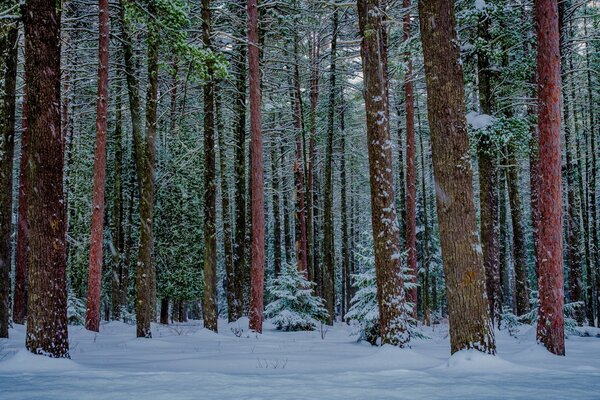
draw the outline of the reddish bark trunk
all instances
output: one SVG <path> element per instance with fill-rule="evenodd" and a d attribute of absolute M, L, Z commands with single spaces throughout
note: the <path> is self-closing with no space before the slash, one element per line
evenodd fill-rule
<path fill-rule="evenodd" d="M 59 34 L 60 24 L 54 3 L 43 0 L 29 0 L 24 14 L 25 30 L 25 65 L 27 91 L 36 95 L 28 98 L 27 116 L 29 141 L 28 146 L 29 220 L 28 289 L 28 313 L 26 346 L 29 351 L 54 357 L 69 357 L 67 322 L 66 253 L 65 244 L 65 217 L 63 183 L 64 151 L 64 139 L 61 134 L 60 93 L 60 47 Z"/>
<path fill-rule="evenodd" d="M 404 80 L 406 122 L 406 246 L 408 253 L 407 261 L 409 272 L 412 276 L 410 281 L 416 284 L 418 275 L 417 262 L 416 239 L 416 180 L 415 157 L 415 124 L 414 93 L 412 79 L 412 64 L 410 52 L 406 50 L 405 55 L 406 68 Z M 404 40 L 406 46 L 410 39 L 410 12 L 406 12 L 403 20 Z M 407 301 L 414 304 L 414 308 L 413 313 L 415 316 L 418 308 L 417 299 L 417 289 L 416 287 L 407 291 Z M 403 8 L 409 9 L 411 0 L 403 0 Z"/>
<path fill-rule="evenodd" d="M 264 248 L 265 223 L 264 216 L 264 188 L 263 165 L 261 121 L 261 111 L 260 107 L 261 99 L 259 55 L 258 14 L 257 0 L 248 0 L 247 6 L 248 18 L 248 54 L 250 97 L 251 158 L 252 174 L 252 256 L 251 273 L 250 320 L 250 329 L 262 334 L 264 267 L 265 259 Z"/>
<path fill-rule="evenodd" d="M 558 6 L 556 0 L 537 0 L 535 4 L 538 44 L 538 110 L 539 154 L 544 154 L 544 163 L 540 163 L 539 190 L 539 211 L 540 217 L 537 254 L 539 272 L 538 281 L 540 306 L 537 330 L 537 338 L 551 352 L 558 355 L 565 355 L 563 306 L 564 302 L 562 244 L 561 152 L 560 126 L 561 122 L 560 107 L 561 90 L 560 83 L 560 64 Z"/>
<path fill-rule="evenodd" d="M 102 273 L 103 251 L 103 231 L 105 199 L 106 165 L 106 139 L 108 108 L 108 75 L 109 53 L 109 23 L 108 0 L 99 0 L 99 53 L 98 86 L 95 157 L 94 164 L 92 213 L 90 255 L 90 261 L 88 281 L 86 320 L 85 325 L 88 330 L 98 332 L 100 323 L 100 296 Z"/>

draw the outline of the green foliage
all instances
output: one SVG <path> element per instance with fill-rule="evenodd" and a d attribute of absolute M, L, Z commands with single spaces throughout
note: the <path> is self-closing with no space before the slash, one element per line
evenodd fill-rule
<path fill-rule="evenodd" d="M 271 295 L 275 300 L 266 306 L 265 311 L 265 315 L 278 329 L 286 331 L 291 331 L 314 330 L 319 323 L 323 323 L 326 319 L 328 315 L 327 310 L 324 308 L 322 299 L 314 294 L 313 287 L 316 285 L 305 278 L 303 273 L 298 271 L 295 266 L 287 264 L 282 269 L 281 275 L 273 279 L 268 288 Z"/>
<path fill-rule="evenodd" d="M 86 306 L 84 301 L 77 297 L 75 293 L 70 289 L 68 293 L 67 304 L 67 313 L 68 323 L 72 325 L 84 325 L 85 321 L 86 311 Z"/>
<path fill-rule="evenodd" d="M 188 33 L 192 27 L 192 22 L 189 17 L 191 13 L 187 2 L 180 0 L 145 0 L 141 2 L 126 3 L 126 20 L 128 24 L 156 24 L 161 33 L 161 42 L 168 52 L 173 52 L 190 66 L 190 79 L 201 82 L 211 78 L 222 79 L 227 76 L 228 64 L 224 56 L 210 49 L 202 47 L 190 41 Z"/>
<path fill-rule="evenodd" d="M 504 116 L 493 118 L 493 123 L 481 129 L 471 129 L 470 133 L 472 138 L 470 142 L 471 147 L 471 151 L 475 152 L 478 145 L 482 145 L 483 150 L 492 155 L 496 155 L 502 152 L 508 146 L 514 146 L 518 154 L 529 154 L 530 148 L 530 132 L 532 121 L 526 116 L 516 116 L 512 117 Z"/>

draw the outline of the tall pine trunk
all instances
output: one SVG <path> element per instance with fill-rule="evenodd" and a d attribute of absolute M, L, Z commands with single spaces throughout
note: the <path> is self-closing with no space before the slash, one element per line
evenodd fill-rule
<path fill-rule="evenodd" d="M 100 323 L 100 295 L 102 278 L 104 217 L 106 172 L 106 138 L 108 111 L 108 74 L 109 52 L 109 23 L 108 0 L 99 0 L 99 55 L 96 130 L 96 139 L 94 165 L 93 188 L 90 255 L 85 325 L 88 330 L 98 332 Z"/>
<path fill-rule="evenodd" d="M 335 118 L 336 96 L 337 92 L 336 85 L 336 69 L 338 22 L 338 10 L 336 6 L 333 12 L 332 19 L 332 32 L 330 60 L 330 85 L 327 133 L 325 168 L 324 211 L 324 244 L 325 268 L 323 276 L 323 290 L 326 308 L 328 312 L 327 324 L 332 325 L 335 318 L 335 252 L 333 210 L 333 143 Z"/>
<path fill-rule="evenodd" d="M 18 28 L 16 20 L 0 28 L 0 136 L 2 140 L 0 147 L 0 195 L 0 338 L 8 337 L 8 332 L 10 308 L 10 277 L 12 253 L 12 229 L 13 165 L 14 149 L 16 102 L 17 56 L 17 46 Z"/>
<path fill-rule="evenodd" d="M 216 92 L 215 105 L 216 121 L 218 140 L 220 176 L 221 204 L 223 227 L 223 235 L 225 262 L 226 284 L 226 291 L 228 315 L 229 322 L 235 321 L 236 298 L 235 285 L 234 258 L 232 236 L 229 183 L 226 162 L 227 156 L 225 146 L 225 132 L 222 111 L 222 106 L 221 89 L 217 87 Z"/>
<path fill-rule="evenodd" d="M 208 68 L 209 75 L 204 87 L 204 191 L 205 195 L 204 202 L 204 280 L 203 319 L 205 328 L 217 332 L 218 313 L 217 308 L 216 243 L 216 204 L 215 163 L 215 128 L 214 124 L 215 82 L 214 71 L 209 63 Z M 211 48 L 211 21 L 210 0 L 202 0 L 202 37 L 205 48 Z"/>
<path fill-rule="evenodd" d="M 424 0 L 419 2 L 419 14 L 421 25 L 428 99 L 429 124 L 431 129 L 433 164 L 436 182 L 437 208 L 444 269 L 447 285 L 451 348 L 451 353 L 470 348 L 489 353 L 495 353 L 495 342 L 489 312 L 489 305 L 485 295 L 485 276 L 482 252 L 477 231 L 476 214 L 472 184 L 471 160 L 469 154 L 464 99 L 463 73 L 455 26 L 454 4 L 443 0 Z"/>
<path fill-rule="evenodd" d="M 416 179 L 415 156 L 416 151 L 415 142 L 415 119 L 414 96 L 411 54 L 407 47 L 404 56 L 404 60 L 406 64 L 404 78 L 405 107 L 406 117 L 406 247 L 408 254 L 407 261 L 409 273 L 411 276 L 410 280 L 413 284 L 417 283 L 418 272 L 417 263 L 416 236 Z M 410 23 L 410 0 L 403 0 L 403 7 L 407 10 L 403 18 L 404 45 L 408 47 L 411 36 Z M 414 304 L 413 316 L 416 316 L 418 307 L 417 300 L 417 286 L 407 291 L 407 301 Z"/>
<path fill-rule="evenodd" d="M 235 63 L 237 67 L 237 72 L 235 88 L 234 112 L 235 140 L 235 233 L 234 251 L 235 250 L 234 264 L 236 303 L 233 321 L 241 317 L 244 309 L 246 286 L 248 271 L 248 263 L 246 257 L 246 174 L 246 100 L 246 57 L 247 47 L 245 43 L 239 43 L 236 49 Z M 240 10 L 246 0 L 240 0 Z"/>
<path fill-rule="evenodd" d="M 302 118 L 300 82 L 298 59 L 298 39 L 294 35 L 294 52 L 295 60 L 293 76 L 293 84 L 290 88 L 291 101 L 294 117 L 296 152 L 294 167 L 295 205 L 294 217 L 295 221 L 295 245 L 298 270 L 304 273 L 305 277 L 308 277 L 307 252 L 307 229 L 305 199 L 305 192 L 304 188 L 305 184 L 304 173 L 305 170 L 303 160 L 304 147 Z"/>
<path fill-rule="evenodd" d="M 521 196 L 519 192 L 519 167 L 514 143 L 509 143 L 506 148 L 506 162 L 507 166 L 506 177 L 508 189 L 513 238 L 512 239 L 514 258 L 515 286 L 515 295 L 516 311 L 517 315 L 522 315 L 529 311 L 529 306 L 528 273 L 526 252 L 525 233 L 523 223 L 523 216 L 521 202 Z"/>
<path fill-rule="evenodd" d="M 379 0 L 358 0 L 359 25 L 361 37 L 361 53 L 364 82 L 364 97 L 367 120 L 369 167 L 371 194 L 371 217 L 375 255 L 375 267 L 381 338 L 383 344 L 405 345 L 410 339 L 407 330 L 407 321 L 403 275 L 401 260 L 399 231 L 395 203 L 390 132 L 389 125 L 387 78 L 387 35 L 385 31 L 383 2 Z"/>
<path fill-rule="evenodd" d="M 114 163 L 114 172 L 112 218 L 112 240 L 114 248 L 112 276 L 111 279 L 111 292 L 112 320 L 118 320 L 121 316 L 121 310 L 125 304 L 126 296 L 126 292 L 123 287 L 125 267 L 124 260 L 124 245 L 123 222 L 124 215 L 123 198 L 123 142 L 122 119 L 122 104 L 121 85 L 119 80 L 116 89 L 116 105 L 114 135 L 115 144 Z"/>
<path fill-rule="evenodd" d="M 309 280 L 317 283 L 317 292 L 321 294 L 323 290 L 321 278 L 322 276 L 321 266 L 316 261 L 316 233 L 315 203 L 315 168 L 316 146 L 316 130 L 317 108 L 319 92 L 320 42 L 320 38 L 316 32 L 310 32 L 310 62 L 311 68 L 310 91 L 310 129 L 309 136 L 307 168 L 306 196 L 307 202 L 306 206 L 307 210 L 306 222 L 307 232 L 307 251 L 306 255 L 308 276 Z"/>
<path fill-rule="evenodd" d="M 478 165 L 479 171 L 480 201 L 481 238 L 486 279 L 486 287 L 492 321 L 499 315 L 501 311 L 497 300 L 499 288 L 499 262 L 498 253 L 499 249 L 498 204 L 498 161 L 494 146 L 485 136 L 480 137 L 477 146 Z M 480 49 L 477 54 L 478 88 L 480 107 L 483 114 L 491 115 L 493 111 L 492 82 L 492 73 L 488 51 Z M 484 12 L 479 16 L 478 27 L 478 37 L 487 46 L 491 45 L 492 38 L 490 32 L 490 17 Z"/>
<path fill-rule="evenodd" d="M 27 302 L 27 285 L 28 241 L 28 182 L 27 173 L 28 169 L 27 144 L 28 140 L 27 127 L 27 95 L 26 76 L 25 81 L 22 109 L 21 132 L 21 154 L 19 164 L 19 181 L 18 202 L 17 217 L 18 215 L 17 230 L 17 237 L 15 253 L 15 279 L 13 305 L 13 322 L 20 324 L 24 324 L 26 320 Z"/>
<path fill-rule="evenodd" d="M 561 185 L 560 96 L 561 98 L 558 5 L 556 0 L 536 0 L 535 11 L 537 26 L 538 50 L 537 66 L 538 76 L 538 110 L 539 154 L 544 154 L 544 162 L 539 164 L 539 209 L 540 217 L 537 254 L 539 266 L 538 284 L 540 305 L 537 332 L 537 338 L 551 352 L 558 355 L 564 355 L 564 324 L 563 307 L 564 303 L 562 246 L 562 208 Z"/>
<path fill-rule="evenodd" d="M 156 273 L 152 258 L 154 238 L 153 229 L 155 186 L 154 178 L 156 152 L 155 145 L 157 126 L 158 87 L 158 76 L 159 66 L 158 62 L 159 40 L 159 27 L 157 21 L 150 21 L 148 28 L 147 48 L 148 54 L 148 83 L 146 101 L 146 136 L 143 151 L 136 154 L 136 168 L 143 167 L 137 176 L 141 175 L 140 198 L 140 238 L 136 272 L 136 315 L 137 337 L 152 338 L 151 323 L 155 318 L 156 286 Z M 152 15 L 155 11 L 152 2 L 149 11 Z"/>
<path fill-rule="evenodd" d="M 250 309 L 249 315 L 250 323 L 249 328 L 262 334 L 264 274 L 265 252 L 264 248 L 265 232 L 264 202 L 264 187 L 263 164 L 261 120 L 261 88 L 259 56 L 258 11 L 257 0 L 248 0 L 247 6 L 248 18 L 248 54 L 250 97 L 251 163 L 252 179 L 252 233 L 251 237 L 252 249 Z"/>
<path fill-rule="evenodd" d="M 26 346 L 29 351 L 54 357 L 69 357 L 69 349 L 67 325 L 66 252 L 65 241 L 65 216 L 63 182 L 64 152 L 64 138 L 61 133 L 60 96 L 60 22 L 54 2 L 42 0 L 31 0 L 26 3 L 24 15 L 25 33 L 25 67 L 27 91 L 33 95 L 28 98 L 27 112 L 28 130 L 28 186 L 29 240 L 28 263 L 28 312 Z"/>

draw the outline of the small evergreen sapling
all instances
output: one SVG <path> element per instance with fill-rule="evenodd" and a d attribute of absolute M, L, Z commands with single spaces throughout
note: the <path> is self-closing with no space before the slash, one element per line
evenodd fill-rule
<path fill-rule="evenodd" d="M 305 278 L 303 273 L 297 271 L 296 267 L 286 264 L 283 269 L 281 274 L 271 282 L 268 289 L 271 295 L 275 300 L 266 306 L 265 315 L 279 330 L 290 331 L 313 330 L 322 322 L 326 320 L 328 314 L 323 305 L 323 300 L 319 297 L 315 295 L 313 289 L 314 283 L 310 282 Z"/>

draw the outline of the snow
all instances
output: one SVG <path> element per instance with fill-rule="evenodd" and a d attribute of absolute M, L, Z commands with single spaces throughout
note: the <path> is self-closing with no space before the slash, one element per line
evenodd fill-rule
<path fill-rule="evenodd" d="M 203 329 L 200 321 L 165 326 L 152 324 L 154 339 L 135 339 L 135 327 L 118 322 L 104 323 L 97 335 L 78 326 L 70 326 L 71 360 L 52 359 L 31 354 L 24 349 L 25 329 L 19 325 L 10 330 L 11 339 L 0 341 L 0 396 L 2 400 L 25 399 L 111 399 L 390 399 L 399 398 L 422 399 L 522 399 L 537 398 L 560 399 L 598 399 L 600 395 L 600 341 L 597 328 L 584 328 L 590 337 L 569 337 L 566 344 L 567 357 L 553 356 L 535 342 L 535 327 L 524 326 L 516 337 L 509 336 L 506 331 L 496 331 L 498 357 L 464 350 L 450 357 L 448 326 L 444 321 L 433 329 L 424 327 L 422 332 L 430 339 L 412 339 L 411 348 L 401 349 L 392 346 L 374 347 L 351 336 L 353 327 L 342 324 L 311 332 L 281 332 L 267 321 L 263 335 L 248 332 L 246 319 L 230 325 L 219 320 L 219 335 Z"/>
<path fill-rule="evenodd" d="M 478 130 L 487 128 L 495 122 L 496 118 L 490 115 L 486 114 L 479 114 L 475 112 L 470 112 L 466 115 L 468 124 L 474 129 Z"/>

